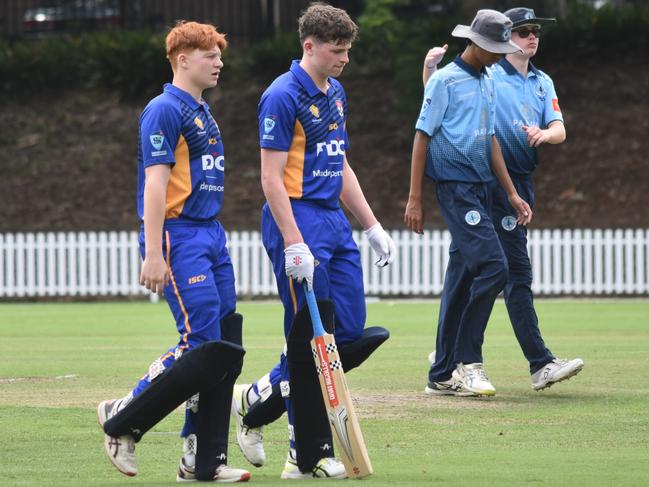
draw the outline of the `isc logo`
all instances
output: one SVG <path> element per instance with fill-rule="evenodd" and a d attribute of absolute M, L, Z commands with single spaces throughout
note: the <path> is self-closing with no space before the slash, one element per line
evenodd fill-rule
<path fill-rule="evenodd" d="M 215 168 L 220 171 L 224 171 L 224 156 L 219 156 L 215 159 L 213 156 L 208 154 L 202 156 L 202 167 L 204 171 L 210 170 Z"/>
<path fill-rule="evenodd" d="M 193 276 L 189 278 L 188 279 L 188 284 L 194 284 L 202 282 L 206 279 L 206 275 L 204 275 L 200 274 L 202 275 Z"/>
<path fill-rule="evenodd" d="M 321 142 L 317 143 L 317 156 L 321 153 L 325 148 L 328 156 L 345 155 L 345 140 L 332 140 L 327 143 L 325 142 Z"/>

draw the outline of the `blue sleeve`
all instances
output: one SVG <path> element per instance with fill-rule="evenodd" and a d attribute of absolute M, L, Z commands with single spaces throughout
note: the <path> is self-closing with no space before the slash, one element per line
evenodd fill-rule
<path fill-rule="evenodd" d="M 422 106 L 418 120 L 416 124 L 416 129 L 425 132 L 427 135 L 432 137 L 436 130 L 440 128 L 449 103 L 449 97 L 447 88 L 442 78 L 434 73 L 426 84 Z"/>
<path fill-rule="evenodd" d="M 170 105 L 166 103 L 150 103 L 143 112 L 140 119 L 140 141 L 142 149 L 143 163 L 144 167 L 160 164 L 175 164 L 175 151 L 181 132 L 181 125 L 180 114 Z"/>
<path fill-rule="evenodd" d="M 292 142 L 296 119 L 295 103 L 289 93 L 284 90 L 271 87 L 262 95 L 258 108 L 259 138 L 261 148 L 273 149 L 283 151 L 288 151 Z"/>
<path fill-rule="evenodd" d="M 543 117 L 542 128 L 547 128 L 550 123 L 557 120 L 563 122 L 563 117 L 559 105 L 558 99 L 552 80 L 548 77 L 543 77 L 540 82 L 544 82 L 547 94 L 545 98 Z"/>

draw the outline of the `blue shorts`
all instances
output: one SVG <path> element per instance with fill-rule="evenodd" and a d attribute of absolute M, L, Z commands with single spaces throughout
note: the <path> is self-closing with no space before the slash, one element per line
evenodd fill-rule
<path fill-rule="evenodd" d="M 218 221 L 192 223 L 187 221 L 179 222 L 165 222 L 163 240 L 163 254 L 170 270 L 170 282 L 164 289 L 164 294 L 176 322 L 176 326 L 180 335 L 178 346 L 182 349 L 190 348 L 207 341 L 219 340 L 221 336 L 220 320 L 236 310 L 235 282 L 232 264 L 226 245 L 226 234 Z M 145 251 L 143 231 L 140 235 L 140 247 L 143 258 Z"/>
<path fill-rule="evenodd" d="M 335 335 L 337 343 L 352 342 L 359 338 L 365 325 L 366 313 L 362 269 L 359 250 L 353 238 L 351 225 L 340 208 L 332 209 L 308 202 L 292 200 L 291 204 L 296 222 L 306 244 L 314 256 L 316 263 L 314 275 L 314 293 L 318 299 L 329 299 L 334 303 L 335 325 Z M 295 314 L 305 303 L 302 287 L 295 281 L 288 278 L 285 272 L 284 245 L 282 236 L 266 203 L 262 211 L 262 238 L 265 249 L 272 262 L 280 296 L 285 308 L 284 327 L 285 335 L 287 337 Z"/>

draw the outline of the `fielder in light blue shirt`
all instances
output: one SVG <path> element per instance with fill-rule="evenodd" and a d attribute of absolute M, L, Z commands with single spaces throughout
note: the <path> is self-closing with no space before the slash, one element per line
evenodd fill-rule
<path fill-rule="evenodd" d="M 441 212 L 452 236 L 449 259 L 441 301 L 436 343 L 436 361 L 430 368 L 425 392 L 429 394 L 473 396 L 496 394 L 484 370 L 482 355 L 482 344 L 486 327 L 495 299 L 505 285 L 508 271 L 505 256 L 490 217 L 490 184 L 495 176 L 505 189 L 512 206 L 516 209 L 516 222 L 526 225 L 532 217 L 530 207 L 517 193 L 508 174 L 495 134 L 496 95 L 494 81 L 485 68 L 500 60 L 504 54 L 520 51 L 510 40 L 512 22 L 503 14 L 493 10 L 480 10 L 470 26 L 457 26 L 451 35 L 468 39 L 468 46 L 454 61 L 434 74 L 427 85 L 413 145 L 410 192 L 404 220 L 410 229 L 417 233 L 423 233 L 422 180 L 424 174 L 436 181 L 437 198 Z"/>
<path fill-rule="evenodd" d="M 509 54 L 487 71 L 494 82 L 497 100 L 496 107 L 495 131 L 511 179 L 519 195 L 533 207 L 535 196 L 532 174 L 538 164 L 538 147 L 544 143 L 557 144 L 563 142 L 566 136 L 561 110 L 552 79 L 529 61 L 537 52 L 541 30 L 555 21 L 554 19 L 538 18 L 531 8 L 514 8 L 504 13 L 513 22 L 512 41 L 522 50 Z M 506 257 L 509 270 L 504 292 L 505 300 L 512 325 L 522 350 L 529 363 L 533 390 L 541 390 L 575 375 L 583 369 L 583 362 L 580 358 L 569 360 L 557 359 L 546 346 L 538 326 L 538 320 L 533 303 L 531 263 L 527 249 L 527 228 L 517 224 L 516 212 L 509 202 L 505 191 L 497 184 L 491 184 L 491 217 Z M 439 76 L 446 68 L 435 73 L 436 67 L 445 53 L 447 46 L 431 49 L 426 57 L 423 74 L 424 84 Z"/>

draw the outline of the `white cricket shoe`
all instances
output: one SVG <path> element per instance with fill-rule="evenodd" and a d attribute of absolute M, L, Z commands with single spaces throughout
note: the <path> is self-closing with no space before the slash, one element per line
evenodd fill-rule
<path fill-rule="evenodd" d="M 256 467 L 260 467 L 265 463 L 266 457 L 263 444 L 263 427 L 255 428 L 249 428 L 243 422 L 243 418 L 247 412 L 249 406 L 247 398 L 247 393 L 252 384 L 234 385 L 231 413 L 236 422 L 237 436 L 237 442 L 243 455 L 250 463 Z"/>
<path fill-rule="evenodd" d="M 452 378 L 460 382 L 465 390 L 475 393 L 477 395 L 492 396 L 497 392 L 489 380 L 484 370 L 484 365 L 480 363 L 464 364 L 460 363 L 452 373 Z"/>
<path fill-rule="evenodd" d="M 557 359 L 555 358 L 531 376 L 532 384 L 532 388 L 537 391 L 547 388 L 558 382 L 568 379 L 578 374 L 584 368 L 584 363 L 582 359 L 578 358 L 570 360 Z"/>
<path fill-rule="evenodd" d="M 451 396 L 461 396 L 465 397 L 478 396 L 476 393 L 465 388 L 462 382 L 455 379 L 452 376 L 448 381 L 429 382 L 423 391 L 430 396 L 440 395 Z"/>
<path fill-rule="evenodd" d="M 191 434 L 183 439 L 183 455 L 181 458 L 176 478 L 177 482 L 193 481 L 195 472 L 196 448 L 197 440 L 195 434 Z"/>
<path fill-rule="evenodd" d="M 104 446 L 106 454 L 113 465 L 122 473 L 128 476 L 135 476 L 137 473 L 137 467 L 135 453 L 135 442 L 132 436 L 126 435 L 118 437 L 114 437 L 104 434 Z M 124 399 L 103 400 L 98 406 L 97 411 L 99 425 L 103 428 L 104 423 L 122 409 L 127 401 Z"/>
<path fill-rule="evenodd" d="M 345 468 L 342 462 L 335 458 L 329 457 L 320 459 L 311 472 L 305 473 L 301 472 L 298 466 L 293 452 L 289 451 L 285 465 L 280 478 L 286 480 L 299 480 L 332 478 L 333 479 L 343 479 L 347 477 Z"/>
<path fill-rule="evenodd" d="M 224 464 L 217 466 L 213 480 L 211 481 L 219 483 L 227 483 L 244 482 L 248 481 L 251 477 L 250 473 L 243 469 L 232 468 Z M 194 467 L 188 470 L 182 461 L 181 462 L 178 473 L 176 478 L 177 482 L 196 482 Z"/>

